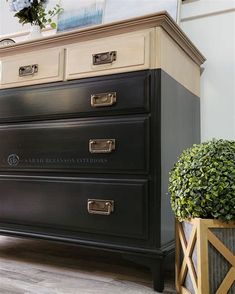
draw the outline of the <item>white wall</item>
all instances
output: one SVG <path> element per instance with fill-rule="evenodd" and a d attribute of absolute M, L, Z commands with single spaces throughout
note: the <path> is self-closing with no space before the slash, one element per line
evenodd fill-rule
<path fill-rule="evenodd" d="M 0 35 L 5 34 L 10 34 L 14 32 L 22 31 L 22 29 L 27 31 L 29 27 L 27 26 L 22 27 L 22 25 L 18 23 L 17 19 L 12 16 L 14 16 L 14 12 L 10 12 L 9 9 L 9 3 L 5 0 L 0 0 Z"/>
<path fill-rule="evenodd" d="M 104 22 L 110 22 L 137 16 L 145 14 L 153 13 L 157 11 L 167 10 L 170 15 L 171 15 L 173 19 L 177 20 L 177 0 L 106 0 L 105 14 L 104 18 Z"/>
<path fill-rule="evenodd" d="M 121 19 L 156 12 L 156 11 L 167 10 L 174 20 L 176 19 L 177 11 L 177 0 L 105 0 L 105 5 L 104 22 L 116 21 Z M 13 17 L 15 12 L 9 12 L 9 3 L 5 0 L 0 0 L 0 35 L 11 35 L 17 32 L 28 31 L 30 27 L 28 24 L 23 26 L 18 23 L 18 19 Z M 47 7 L 50 8 L 58 3 L 65 7 L 67 6 L 62 4 L 66 2 L 74 5 L 74 0 L 49 0 Z M 75 8 L 76 9 L 79 9 L 79 2 L 87 2 L 87 0 L 77 0 L 78 4 Z M 24 39 L 23 37 L 19 39 L 18 36 L 16 41 L 20 41 Z"/>
<path fill-rule="evenodd" d="M 208 59 L 204 65 L 205 69 L 202 75 L 201 80 L 201 137 L 203 141 L 213 138 L 235 139 L 235 0 L 187 0 L 182 4 L 181 11 L 181 27 L 189 37 L 204 55 Z"/>

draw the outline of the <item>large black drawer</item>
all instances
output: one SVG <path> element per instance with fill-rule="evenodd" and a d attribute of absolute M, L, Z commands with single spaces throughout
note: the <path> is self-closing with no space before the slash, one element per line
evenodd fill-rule
<path fill-rule="evenodd" d="M 102 178 L 98 179 L 85 179 L 79 178 L 69 179 L 61 178 L 57 179 L 49 178 L 12 178 L 12 179 L 0 177 L 0 230 L 8 224 L 8 228 L 16 226 L 22 230 L 23 226 L 36 232 L 43 228 L 47 228 L 44 232 L 62 231 L 72 237 L 79 236 L 79 232 L 87 232 L 106 235 L 121 236 L 131 238 L 146 239 L 147 234 L 148 188 L 148 184 L 147 180 L 128 180 L 106 179 Z M 112 211 L 109 215 L 93 214 L 89 213 L 87 208 L 89 199 L 95 200 L 112 201 Z"/>
<path fill-rule="evenodd" d="M 132 112 L 137 113 L 149 111 L 150 81 L 150 75 L 149 71 L 141 71 L 139 72 L 112 75 L 104 77 L 98 77 L 86 79 L 82 79 L 71 82 L 59 83 L 19 88 L 4 90 L 0 90 L 0 122 L 9 121 L 25 121 L 60 118 L 77 117 L 91 115 L 96 115 L 123 114 Z M 116 93 L 116 97 L 110 96 L 104 95 L 108 93 Z"/>
<path fill-rule="evenodd" d="M 97 119 L 82 119 L 46 122 L 25 123 L 0 126 L 0 170 L 16 171 L 49 171 L 58 172 L 62 171 L 91 172 L 107 173 L 106 172 L 146 173 L 148 169 L 149 139 L 149 120 L 148 116 L 140 115 L 138 116 L 109 117 Z"/>

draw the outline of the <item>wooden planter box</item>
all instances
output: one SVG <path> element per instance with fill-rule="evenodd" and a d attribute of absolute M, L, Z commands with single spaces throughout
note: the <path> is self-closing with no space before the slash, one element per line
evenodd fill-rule
<path fill-rule="evenodd" d="M 235 222 L 226 223 L 215 220 L 197 218 L 186 222 L 180 222 L 176 221 L 176 288 L 178 293 L 187 294 L 235 294 Z"/>

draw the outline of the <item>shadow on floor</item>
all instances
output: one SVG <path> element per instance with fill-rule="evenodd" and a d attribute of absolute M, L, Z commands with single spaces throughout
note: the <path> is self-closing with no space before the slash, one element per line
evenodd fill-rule
<path fill-rule="evenodd" d="M 120 254 L 114 254 L 110 252 L 84 248 L 76 245 L 40 240 L 15 238 L 9 237 L 0 237 L 0 257 L 6 259 L 17 262 L 22 262 L 34 265 L 35 266 L 48 266 L 51 268 L 77 273 L 89 274 L 102 273 L 103 277 L 110 276 L 114 277 L 123 282 L 133 282 L 151 289 L 152 285 L 152 280 L 150 271 L 146 268 L 123 259 Z M 167 291 L 163 293 L 175 293 L 174 288 L 174 279 L 172 265 L 166 274 Z M 168 266 L 171 262 L 167 262 Z"/>

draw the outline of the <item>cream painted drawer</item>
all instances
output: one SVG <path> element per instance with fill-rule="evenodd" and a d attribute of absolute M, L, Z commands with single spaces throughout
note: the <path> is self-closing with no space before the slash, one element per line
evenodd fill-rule
<path fill-rule="evenodd" d="M 38 84 L 57 81 L 63 80 L 64 60 L 64 50 L 60 48 L 52 48 L 54 49 L 49 49 L 31 52 L 31 53 L 17 55 L 6 57 L 1 59 L 0 64 L 0 88 L 5 88 L 23 86 L 27 85 Z"/>
<path fill-rule="evenodd" d="M 131 33 L 119 35 L 112 37 L 108 37 L 95 40 L 78 43 L 67 47 L 66 62 L 66 79 L 73 79 L 93 76 L 102 75 L 139 70 L 150 68 L 150 45 L 152 30 L 145 30 L 135 33 Z"/>

